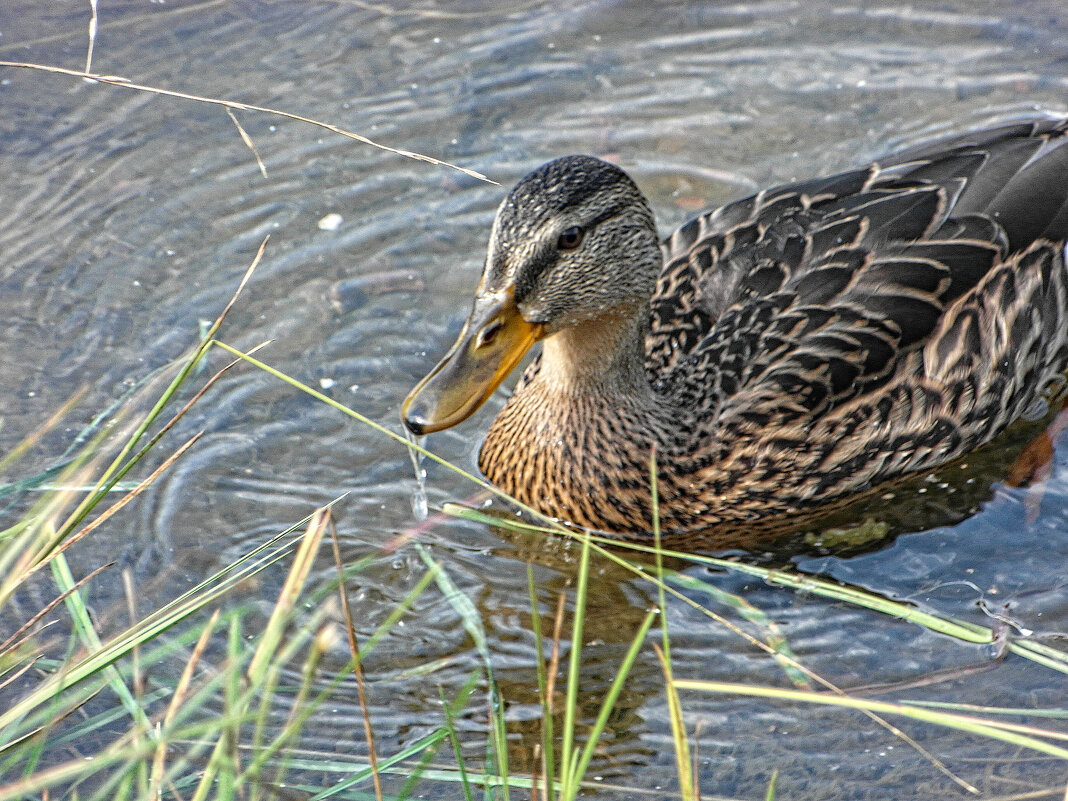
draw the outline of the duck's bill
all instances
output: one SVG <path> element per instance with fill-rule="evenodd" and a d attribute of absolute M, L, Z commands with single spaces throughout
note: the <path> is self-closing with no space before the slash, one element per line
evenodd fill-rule
<path fill-rule="evenodd" d="M 479 298 L 455 344 L 438 364 L 409 394 L 402 407 L 402 418 L 406 426 L 417 435 L 427 434 L 454 426 L 472 415 L 492 394 L 540 337 L 543 325 L 524 321 L 509 291 L 504 297 Z"/>

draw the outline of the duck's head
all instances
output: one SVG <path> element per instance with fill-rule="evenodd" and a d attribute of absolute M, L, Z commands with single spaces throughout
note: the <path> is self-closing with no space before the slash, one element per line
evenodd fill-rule
<path fill-rule="evenodd" d="M 609 315 L 631 315 L 646 305 L 655 287 L 661 259 L 653 212 L 633 181 L 619 167 L 590 156 L 569 156 L 546 163 L 520 181 L 499 207 L 491 232 L 485 265 L 472 310 L 454 346 L 406 398 L 401 410 L 405 425 L 417 435 L 442 430 L 463 421 L 485 402 L 536 341 L 582 326 Z"/>

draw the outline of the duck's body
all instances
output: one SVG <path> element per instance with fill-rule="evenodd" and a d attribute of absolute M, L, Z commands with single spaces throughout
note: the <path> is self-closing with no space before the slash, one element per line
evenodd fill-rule
<path fill-rule="evenodd" d="M 1018 417 L 1068 368 L 1068 273 L 1064 253 L 1068 227 L 1068 140 L 1065 122 L 1041 121 L 981 132 L 906 153 L 853 172 L 769 190 L 692 220 L 658 246 L 651 211 L 633 183 L 618 168 L 588 156 L 550 162 L 520 182 L 498 212 L 475 309 L 456 347 L 404 404 L 407 425 L 423 432 L 453 425 L 476 409 L 534 340 L 544 339 L 543 351 L 491 427 L 480 454 L 480 469 L 499 487 L 550 516 L 623 535 L 640 536 L 651 529 L 649 457 L 656 450 L 660 526 L 667 535 L 773 529 L 911 472 L 941 465 L 988 441 Z"/>

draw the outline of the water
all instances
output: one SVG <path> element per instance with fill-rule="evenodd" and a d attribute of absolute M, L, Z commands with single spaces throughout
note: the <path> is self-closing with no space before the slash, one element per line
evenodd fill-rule
<path fill-rule="evenodd" d="M 765 186 L 849 167 L 923 137 L 1045 110 L 1068 113 L 1068 20 L 1057 2 L 817 2 L 508 4 L 166 3 L 101 2 L 95 68 L 143 83 L 285 109 L 480 171 L 506 187 L 547 158 L 580 151 L 617 158 L 649 194 L 665 234 L 697 211 Z M 494 209 L 505 190 L 451 170 L 403 158 L 289 119 L 235 111 L 263 160 L 267 177 L 222 108 L 0 67 L 0 364 L 1 453 L 41 425 L 80 386 L 87 389 L 74 414 L 20 464 L 20 475 L 47 468 L 96 412 L 197 340 L 199 320 L 215 318 L 268 233 L 264 260 L 220 335 L 236 348 L 273 340 L 261 358 L 397 431 L 400 401 L 453 340 L 469 307 Z M 376 556 L 350 598 L 361 636 L 366 638 L 426 570 L 413 545 L 426 545 L 480 613 L 508 709 L 514 769 L 527 770 L 536 743 L 535 668 L 525 563 L 533 560 L 544 615 L 573 577 L 573 553 L 538 541 L 505 538 L 486 526 L 438 517 L 413 521 L 411 464 L 402 447 L 263 374 L 243 366 L 228 373 L 167 441 L 172 449 L 197 430 L 206 432 L 195 448 L 134 505 L 71 552 L 75 575 L 117 561 L 89 590 L 95 610 L 123 604 L 119 570 L 131 570 L 141 610 L 151 610 L 327 501 L 346 495 L 335 508 L 344 559 Z M 852 556 L 798 555 L 798 567 L 987 626 L 994 611 L 1043 636 L 1064 632 L 1068 619 L 1063 566 L 1068 558 L 1068 453 L 1061 442 L 1044 478 L 1030 487 L 955 485 L 916 515 L 949 505 L 964 521 L 911 533 Z M 836 710 L 691 693 L 682 698 L 705 797 L 762 798 L 774 769 L 782 799 L 945 798 L 956 786 L 914 751 L 863 717 Z M 844 688 L 877 685 L 884 699 L 947 700 L 1018 707 L 1063 704 L 1062 678 L 1013 656 L 995 662 L 985 647 L 960 644 L 910 625 L 731 575 L 690 568 L 688 572 L 742 596 L 774 621 L 804 664 Z M 409 612 L 403 630 L 368 661 L 369 693 L 381 753 L 393 753 L 441 724 L 439 687 L 452 696 L 481 662 L 458 614 L 437 595 Z M 676 787 L 660 665 L 648 649 L 639 659 L 594 765 L 600 799 Z M 591 580 L 582 712 L 591 716 L 655 593 L 646 583 L 599 563 Z M 905 722 L 902 727 L 990 797 L 1064 786 L 1063 766 L 984 740 Z M 668 608 L 676 676 L 782 685 L 787 681 L 772 660 L 679 601 Z M 83 65 L 88 4 L 9 1 L 0 17 L 0 59 Z M 322 754 L 366 754 L 351 686 L 310 723 L 302 746 Z M 430 438 L 432 450 L 472 471 L 479 438 L 503 400 L 498 396 L 468 423 Z M 478 497 L 469 481 L 430 464 L 425 494 L 429 507 Z M 473 711 L 461 720 L 469 759 L 482 758 L 485 721 Z M 268 601 L 277 596 L 279 572 L 246 592 Z M 328 582 L 335 568 L 325 552 L 314 579 Z M 461 797 L 459 789 L 434 785 L 435 798 Z"/>
<path fill-rule="evenodd" d="M 420 522 L 426 520 L 428 515 L 428 503 L 426 489 L 426 480 L 427 474 L 423 464 L 425 458 L 423 453 L 412 447 L 408 451 L 414 470 L 416 485 L 412 494 L 411 503 L 414 518 Z M 406 437 L 413 445 L 421 448 L 425 446 L 426 437 L 416 436 L 406 429 L 404 431 Z"/>

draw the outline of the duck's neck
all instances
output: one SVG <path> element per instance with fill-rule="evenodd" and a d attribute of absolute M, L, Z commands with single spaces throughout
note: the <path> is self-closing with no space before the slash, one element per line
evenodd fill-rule
<path fill-rule="evenodd" d="M 644 342 L 648 324 L 647 310 L 634 314 L 606 315 L 585 325 L 546 338 L 538 371 L 520 386 L 490 428 L 480 454 L 480 469 L 491 481 L 517 499 L 549 515 L 592 527 L 615 531 L 648 530 L 650 523 L 649 459 L 653 448 L 660 448 L 665 430 L 664 416 L 668 411 L 657 399 L 644 371 Z"/>
<path fill-rule="evenodd" d="M 544 340 L 540 367 L 537 380 L 545 390 L 571 396 L 597 396 L 603 399 L 626 398 L 631 403 L 652 402 L 652 392 L 644 368 L 644 345 L 649 326 L 649 313 L 646 305 L 637 309 L 613 311 L 580 326 L 559 332 Z"/>

